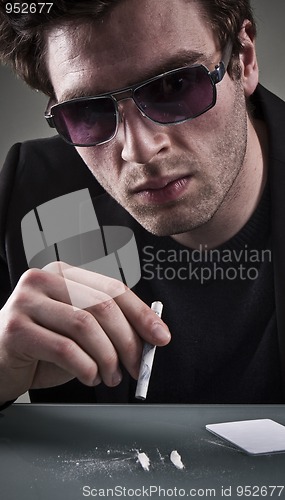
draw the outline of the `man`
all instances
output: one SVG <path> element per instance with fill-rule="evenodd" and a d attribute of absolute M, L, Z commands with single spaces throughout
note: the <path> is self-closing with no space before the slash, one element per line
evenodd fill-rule
<path fill-rule="evenodd" d="M 284 151 L 281 131 L 284 124 L 284 105 L 258 84 L 258 69 L 255 50 L 255 27 L 248 1 L 164 0 L 62 2 L 43 16 L 6 15 L 2 6 L 2 58 L 14 62 L 18 72 L 33 86 L 50 96 L 46 117 L 70 146 L 58 138 L 24 144 L 12 149 L 2 176 L 2 230 L 3 305 L 1 319 L 0 401 L 4 403 L 31 389 L 31 401 L 110 402 L 135 402 L 134 393 L 144 340 L 163 347 L 157 351 L 147 402 L 154 403 L 277 403 L 284 401 L 284 315 L 282 307 L 284 287 L 282 256 L 285 243 L 282 233 L 283 196 L 282 192 Z M 41 204 L 88 186 L 101 224 L 132 227 L 140 251 L 142 278 L 133 290 L 126 289 L 121 282 L 64 264 L 51 263 L 42 270 L 28 268 L 21 242 L 21 222 L 27 213 Z M 156 298 L 164 303 L 163 322 L 148 307 Z M 80 307 L 82 296 L 91 306 Z M 70 290 L 78 298 L 70 302 Z M 87 172 L 78 156 L 89 166 Z"/>

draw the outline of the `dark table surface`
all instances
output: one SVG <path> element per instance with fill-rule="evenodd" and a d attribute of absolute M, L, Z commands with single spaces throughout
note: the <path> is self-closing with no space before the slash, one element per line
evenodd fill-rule
<path fill-rule="evenodd" d="M 197 406 L 193 405 L 181 406 L 115 406 L 31 405 L 17 404 L 0 413 L 0 499 L 5 500 L 75 500 L 87 498 L 219 498 L 285 498 L 285 462 L 285 453 L 260 456 L 250 456 L 205 430 L 206 424 L 230 421 L 269 418 L 285 425 L 285 406 Z M 184 470 L 179 470 L 171 463 L 169 456 L 172 450 L 177 450 L 185 466 Z M 145 472 L 137 459 L 138 452 L 145 452 L 150 460 L 150 470 Z"/>

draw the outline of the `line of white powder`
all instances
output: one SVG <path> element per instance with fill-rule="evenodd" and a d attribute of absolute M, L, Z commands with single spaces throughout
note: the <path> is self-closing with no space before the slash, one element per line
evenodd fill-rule
<path fill-rule="evenodd" d="M 169 457 L 172 463 L 176 468 L 181 470 L 185 468 L 180 455 L 177 451 L 178 450 L 172 450 Z M 150 467 L 150 460 L 146 453 L 142 452 L 137 452 L 137 455 L 138 461 L 141 465 L 144 470 L 149 471 Z"/>

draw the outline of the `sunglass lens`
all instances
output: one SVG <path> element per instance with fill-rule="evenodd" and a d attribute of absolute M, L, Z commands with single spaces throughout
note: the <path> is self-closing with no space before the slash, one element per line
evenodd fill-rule
<path fill-rule="evenodd" d="M 196 66 L 198 67 L 181 69 L 159 78 L 136 89 L 134 94 L 134 98 L 137 104 L 146 116 L 161 124 L 176 123 L 199 116 L 215 104 L 215 95 L 214 86 L 210 77 L 206 69 L 202 66 Z"/>
<path fill-rule="evenodd" d="M 114 102 L 111 98 L 100 98 L 96 99 L 86 99 L 71 101 L 57 105 L 53 110 L 53 114 L 54 120 L 58 133 L 64 137 L 69 142 L 75 145 L 82 146 L 95 145 L 106 141 L 112 138 L 116 131 L 117 123 L 116 110 Z"/>

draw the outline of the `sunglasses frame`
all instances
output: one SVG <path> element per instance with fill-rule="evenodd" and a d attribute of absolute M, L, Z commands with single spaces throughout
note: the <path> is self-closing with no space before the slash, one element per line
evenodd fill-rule
<path fill-rule="evenodd" d="M 223 52 L 221 61 L 215 67 L 214 71 L 209 71 L 207 67 L 202 64 L 197 64 L 189 66 L 185 66 L 168 71 L 137 84 L 110 92 L 103 93 L 96 96 L 89 96 L 76 98 L 64 101 L 60 103 L 52 104 L 54 101 L 53 97 L 49 101 L 44 115 L 48 124 L 51 128 L 55 128 L 62 139 L 69 144 L 78 147 L 90 147 L 105 144 L 109 142 L 116 136 L 120 120 L 120 114 L 118 104 L 120 101 L 131 98 L 134 102 L 142 115 L 154 123 L 165 126 L 170 125 L 175 125 L 190 121 L 205 113 L 215 106 L 217 96 L 216 85 L 221 82 L 226 73 L 232 54 L 232 42 L 228 41 Z M 160 122 L 149 117 L 141 107 L 135 98 L 135 92 L 145 86 L 162 78 L 167 77 L 184 69 L 200 68 L 208 74 L 213 90 L 213 99 L 211 104 L 201 112 L 189 118 L 184 118 L 180 120 L 165 122 Z M 54 119 L 53 110 L 59 109 L 67 103 L 72 103 L 86 101 L 100 100 L 105 98 L 111 99 L 114 104 L 114 110 L 116 117 L 116 126 L 113 134 L 107 140 L 88 144 L 76 143 L 71 142 L 62 134 L 58 132 Z"/>

